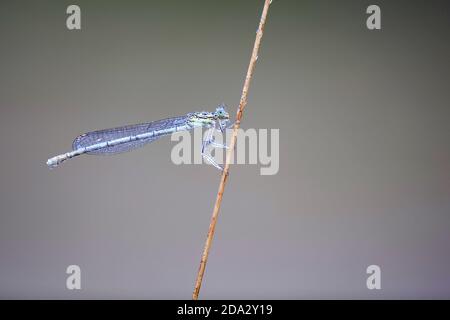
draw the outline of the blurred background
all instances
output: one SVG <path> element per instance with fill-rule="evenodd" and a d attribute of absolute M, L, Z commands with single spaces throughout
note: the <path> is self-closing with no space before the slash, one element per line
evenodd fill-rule
<path fill-rule="evenodd" d="M 328 298 L 390 299 L 417 298 L 450 298 L 450 125 L 449 89 L 450 77 L 450 6 L 448 1 L 317 1 L 274 0 L 270 10 L 242 128 L 280 128 L 280 169 L 277 175 L 261 177 L 259 165 L 236 165 L 232 167 L 200 296 L 204 299 L 233 298 L 277 299 Z M 50 172 L 45 163 L 47 158 L 70 150 L 72 140 L 79 134 L 93 130 L 160 119 L 198 110 L 213 110 L 221 101 L 228 104 L 234 117 L 262 9 L 263 0 L 231 1 L 105 1 L 8 1 L 0 2 L 0 298 L 48 298 L 89 299 L 93 298 L 190 299 L 221 174 L 208 165 L 173 165 L 169 155 L 175 143 L 166 138 L 133 152 L 111 157 L 81 156 Z M 66 9 L 71 3 L 81 6 L 82 30 L 70 32 L 66 27 Z M 380 5 L 382 30 L 371 31 L 366 28 L 366 8 L 372 4 Z M 81 290 L 66 290 L 67 266 L 74 264 L 81 266 Z M 381 267 L 381 290 L 366 289 L 366 267 L 375 264 Z"/>

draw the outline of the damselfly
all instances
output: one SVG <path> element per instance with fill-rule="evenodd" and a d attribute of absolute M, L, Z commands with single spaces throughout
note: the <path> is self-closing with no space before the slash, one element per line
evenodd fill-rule
<path fill-rule="evenodd" d="M 228 148 L 224 145 L 220 144 L 214 142 L 213 134 L 215 130 L 219 129 L 223 132 L 227 127 L 229 116 L 225 109 L 225 105 L 222 104 L 217 107 L 215 112 L 197 112 L 189 113 L 183 116 L 169 118 L 152 122 L 90 132 L 78 136 L 73 142 L 71 151 L 48 159 L 47 164 L 50 168 L 54 168 L 66 160 L 84 154 L 99 155 L 123 153 L 141 147 L 161 137 L 177 132 L 190 130 L 200 127 L 209 129 L 202 144 L 202 157 L 220 170 L 224 170 L 209 154 L 205 153 L 205 148 L 210 145 L 219 148 Z"/>

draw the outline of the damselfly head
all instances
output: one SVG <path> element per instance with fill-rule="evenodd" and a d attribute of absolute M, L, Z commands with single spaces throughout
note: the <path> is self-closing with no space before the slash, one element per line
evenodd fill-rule
<path fill-rule="evenodd" d="M 229 115 L 227 111 L 225 110 L 226 106 L 225 104 L 221 104 L 216 108 L 215 115 L 219 120 L 227 120 L 229 119 Z"/>

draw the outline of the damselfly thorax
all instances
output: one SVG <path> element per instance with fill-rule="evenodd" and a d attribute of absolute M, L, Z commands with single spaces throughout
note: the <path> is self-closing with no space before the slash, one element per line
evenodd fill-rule
<path fill-rule="evenodd" d="M 224 106 L 220 105 L 215 112 L 195 112 L 190 115 L 188 121 L 189 124 L 195 127 L 212 127 L 218 122 L 222 123 L 229 121 L 229 114 L 225 110 Z"/>

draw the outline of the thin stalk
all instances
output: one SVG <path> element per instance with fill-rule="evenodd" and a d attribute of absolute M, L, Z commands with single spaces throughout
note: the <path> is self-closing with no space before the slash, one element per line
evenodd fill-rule
<path fill-rule="evenodd" d="M 237 110 L 236 119 L 232 132 L 230 144 L 226 154 L 226 160 L 222 174 L 217 195 L 206 240 L 199 267 L 195 286 L 192 297 L 196 301 L 198 298 L 206 266 L 207 261 L 213 238 L 220 208 L 225 187 L 228 177 L 230 166 L 230 161 L 232 158 L 236 142 L 238 131 L 243 114 L 244 109 L 247 104 L 247 100 L 248 92 L 258 56 L 258 54 L 264 30 L 266 19 L 271 1 L 272 0 L 265 0 L 263 11 L 261 16 L 251 57 L 246 76 L 240 100 L 239 106 Z"/>

